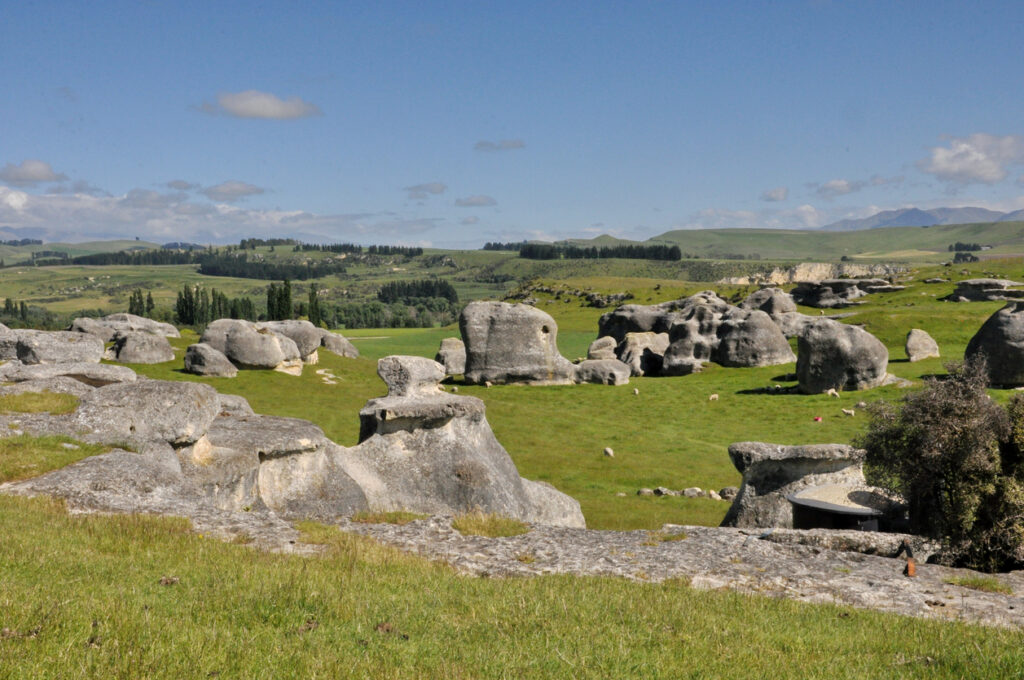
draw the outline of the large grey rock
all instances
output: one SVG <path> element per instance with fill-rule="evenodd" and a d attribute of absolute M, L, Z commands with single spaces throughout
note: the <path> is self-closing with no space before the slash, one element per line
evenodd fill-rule
<path fill-rule="evenodd" d="M 28 381 L 46 380 L 64 376 L 74 379 L 86 385 L 99 387 L 111 384 L 134 382 L 137 378 L 137 374 L 127 367 L 87 362 L 71 363 L 26 365 L 15 359 L 0 366 L 0 381 L 18 383 Z"/>
<path fill-rule="evenodd" d="M 982 354 L 985 358 L 989 381 L 992 385 L 1009 386 L 1024 385 L 1024 302 L 1011 302 L 988 318 L 968 343 L 965 353 L 965 359 L 973 359 Z"/>
<path fill-rule="evenodd" d="M 828 279 L 817 282 L 800 282 L 792 292 L 792 296 L 795 302 L 802 305 L 820 308 L 827 308 L 844 307 L 860 303 L 855 301 L 859 298 L 872 293 L 889 292 L 903 290 L 903 286 L 895 286 L 883 279 L 868 278 L 856 279 Z"/>
<path fill-rule="evenodd" d="M 665 353 L 669 345 L 669 333 L 641 332 L 629 332 L 617 346 L 616 353 L 619 359 L 630 367 L 632 376 L 658 375 L 662 368 Z"/>
<path fill-rule="evenodd" d="M 882 384 L 887 377 L 888 351 L 878 339 L 863 329 L 831 320 L 823 319 L 807 326 L 798 338 L 798 350 L 796 370 L 800 391 L 810 394 L 823 393 L 830 389 L 841 390 L 856 390 L 869 389 Z"/>
<path fill-rule="evenodd" d="M 440 392 L 439 383 L 446 375 L 444 366 L 437 362 L 423 357 L 413 356 L 389 356 L 378 360 L 378 373 L 388 387 L 388 397 L 433 396 Z"/>
<path fill-rule="evenodd" d="M 267 328 L 258 329 L 253 323 L 242 320 L 220 319 L 208 325 L 200 339 L 200 343 L 206 343 L 221 352 L 239 368 L 262 369 L 271 369 L 293 374 L 300 374 L 302 365 L 298 347 L 295 342 L 286 336 L 278 334 Z"/>
<path fill-rule="evenodd" d="M 599 336 L 612 336 L 621 344 L 628 333 L 641 333 L 646 332 L 667 333 L 675 321 L 686 318 L 694 307 L 699 306 L 708 307 L 719 313 L 724 313 L 731 306 L 713 291 L 707 290 L 688 297 L 649 306 L 637 305 L 624 305 L 602 316 L 599 321 Z"/>
<path fill-rule="evenodd" d="M 909 361 L 914 362 L 929 358 L 936 358 L 940 356 L 938 344 L 926 331 L 919 329 L 911 329 L 907 335 L 905 343 L 905 351 Z"/>
<path fill-rule="evenodd" d="M 418 512 L 453 514 L 476 510 L 531 521 L 555 523 L 571 526 L 584 526 L 584 520 L 576 502 L 552 489 L 524 483 L 507 453 L 497 441 L 486 420 L 483 402 L 477 398 L 456 396 L 436 389 L 430 391 L 425 383 L 405 376 L 423 376 L 422 358 L 390 357 L 379 364 L 381 377 L 388 382 L 389 396 L 370 400 L 360 412 L 361 429 L 359 446 L 341 453 L 345 469 L 364 491 L 370 508 L 385 510 L 402 509 Z M 439 364 L 434 375 L 443 373 Z M 412 384 L 418 385 L 417 390 L 408 390 Z M 406 364 L 407 368 L 397 368 L 396 364 Z"/>
<path fill-rule="evenodd" d="M 812 486 L 835 484 L 856 486 L 865 484 L 862 469 L 865 452 L 843 444 L 824 444 L 801 446 L 787 446 L 757 442 L 739 442 L 731 445 L 728 450 L 731 461 L 743 477 L 742 485 L 721 526 L 745 527 L 793 527 L 793 514 L 792 505 L 786 496 Z"/>
<path fill-rule="evenodd" d="M 664 355 L 662 373 L 668 375 L 685 375 L 700 371 L 704 362 L 711 361 L 730 367 L 748 367 L 786 364 L 796 359 L 780 329 L 765 312 L 715 305 L 696 305 L 689 310 L 684 318 L 675 321 L 669 332 L 670 344 Z"/>
<path fill-rule="evenodd" d="M 32 329 L 10 329 L 6 327 L 0 332 L 0 361 L 18 360 L 17 350 L 17 346 L 19 339 L 23 335 L 30 335 L 40 332 Z"/>
<path fill-rule="evenodd" d="M 631 372 L 630 366 L 616 359 L 593 359 L 583 361 L 576 365 L 576 371 L 575 382 L 580 383 L 589 383 L 609 385 L 620 385 L 628 383 Z"/>
<path fill-rule="evenodd" d="M 93 387 L 71 377 L 65 376 L 58 376 L 49 378 L 19 382 L 8 385 L 0 386 L 0 394 L 7 395 L 21 394 L 26 392 L 33 393 L 49 392 L 69 394 L 80 397 L 91 391 Z"/>
<path fill-rule="evenodd" d="M 321 329 L 321 346 L 325 349 L 340 356 L 351 358 L 355 358 L 359 357 L 359 353 L 356 347 L 347 339 L 340 334 Z"/>
<path fill-rule="evenodd" d="M 604 360 L 617 359 L 616 350 L 618 343 L 614 337 L 610 336 L 602 336 L 593 341 L 588 347 L 587 360 Z"/>
<path fill-rule="evenodd" d="M 957 283 L 953 292 L 948 296 L 942 299 L 955 302 L 984 301 L 1011 300 L 1024 297 L 1024 290 L 1018 288 L 1024 284 L 1010 280 L 985 278 L 963 280 Z"/>
<path fill-rule="evenodd" d="M 45 364 L 91 362 L 99 362 L 104 352 L 104 342 L 93 335 L 64 331 L 45 332 L 41 331 L 19 333 L 16 346 L 17 358 L 24 364 Z"/>
<path fill-rule="evenodd" d="M 287 337 L 295 343 L 300 358 L 306 363 L 316 363 L 313 358 L 321 344 L 323 333 L 323 329 L 318 328 L 308 321 L 304 320 L 283 320 L 262 322 L 255 324 L 257 330 L 266 329 L 275 334 Z"/>
<path fill-rule="evenodd" d="M 167 337 L 180 337 L 179 332 L 173 325 L 126 313 L 117 313 L 98 318 L 81 317 L 74 320 L 68 330 L 96 335 L 106 342 L 114 341 L 114 336 L 118 331 L 125 332 L 142 332 Z"/>
<path fill-rule="evenodd" d="M 174 351 L 165 336 L 139 331 L 117 331 L 114 338 L 113 353 L 117 361 L 124 363 L 154 364 L 174 360 Z"/>
<path fill-rule="evenodd" d="M 194 343 L 187 348 L 184 358 L 184 370 L 192 374 L 219 377 L 236 377 L 238 370 L 224 354 L 207 343 Z"/>
<path fill-rule="evenodd" d="M 766 313 L 774 318 L 778 315 L 797 311 L 797 307 L 792 295 L 789 294 L 778 288 L 771 287 L 761 289 L 752 293 L 739 304 L 739 308 L 750 310 L 758 310 Z"/>
<path fill-rule="evenodd" d="M 83 397 L 75 417 L 76 426 L 91 432 L 95 436 L 109 442 L 160 440 L 178 446 L 192 444 L 204 435 L 220 410 L 220 404 L 216 390 L 204 384 L 153 380 L 145 380 L 132 383 L 113 384 L 98 388 Z"/>
<path fill-rule="evenodd" d="M 434 360 L 444 365 L 446 375 L 463 375 L 466 369 L 466 351 L 464 342 L 458 338 L 444 338 L 441 342 L 437 353 Z"/>
<path fill-rule="evenodd" d="M 460 330 L 466 346 L 466 365 L 465 378 L 469 383 L 482 384 L 486 382 L 498 383 L 563 384 L 571 383 L 575 370 L 573 364 L 559 354 L 557 343 L 557 325 L 549 314 L 528 305 L 476 301 L 468 304 L 460 316 Z"/>

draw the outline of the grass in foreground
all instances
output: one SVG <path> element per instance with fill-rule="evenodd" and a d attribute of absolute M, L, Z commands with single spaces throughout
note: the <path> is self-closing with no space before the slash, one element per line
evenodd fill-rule
<path fill-rule="evenodd" d="M 911 619 L 827 605 L 808 605 L 732 593 L 695 591 L 681 582 L 646 584 L 606 578 L 545 577 L 524 579 L 463 578 L 449 569 L 322 526 L 306 530 L 304 538 L 327 546 L 322 557 L 307 558 L 266 553 L 197 536 L 183 520 L 134 516 L 68 516 L 61 505 L 48 499 L 0 498 L 0 630 L 0 678 L 273 678 L 409 678 L 565 677 L 896 678 L 1020 677 L 1024 670 L 1021 632 Z"/>
<path fill-rule="evenodd" d="M 452 527 L 465 535 L 475 535 L 493 538 L 504 537 L 510 537 L 524 534 L 529 532 L 529 527 L 521 521 L 492 514 L 477 512 L 472 512 L 455 517 L 452 522 Z"/>

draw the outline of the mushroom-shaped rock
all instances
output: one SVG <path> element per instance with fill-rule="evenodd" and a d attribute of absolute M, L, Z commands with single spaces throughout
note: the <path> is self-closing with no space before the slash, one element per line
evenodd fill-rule
<path fill-rule="evenodd" d="M 340 334 L 321 329 L 321 347 L 337 355 L 349 358 L 355 358 L 359 357 L 359 353 L 356 347 L 347 339 Z"/>
<path fill-rule="evenodd" d="M 728 450 L 730 458 L 736 468 L 743 476 L 742 484 L 721 526 L 748 527 L 793 527 L 793 508 L 787 496 L 809 487 L 832 484 L 861 485 L 865 484 L 862 469 L 865 452 L 843 444 L 824 444 L 800 446 L 787 446 L 757 442 L 739 442 L 731 445 Z"/>
<path fill-rule="evenodd" d="M 939 348 L 936 342 L 926 331 L 919 329 L 911 329 L 907 335 L 905 343 L 905 351 L 909 361 L 914 362 L 929 358 L 936 358 L 940 356 Z"/>
<path fill-rule="evenodd" d="M 104 352 L 104 342 L 97 337 L 90 335 L 65 331 L 46 332 L 41 331 L 19 333 L 16 346 L 17 358 L 24 364 L 48 364 L 82 362 L 99 362 Z"/>
<path fill-rule="evenodd" d="M 665 353 L 669 345 L 669 333 L 642 332 L 629 332 L 616 348 L 618 359 L 630 367 L 632 376 L 655 375 L 659 374 L 662 368 Z"/>
<path fill-rule="evenodd" d="M 778 315 L 797 311 L 796 303 L 791 295 L 778 288 L 770 287 L 761 289 L 752 293 L 739 304 L 739 308 L 750 310 L 759 310 L 768 314 L 773 318 Z"/>
<path fill-rule="evenodd" d="M 830 389 L 853 391 L 872 388 L 882 384 L 887 377 L 888 351 L 878 339 L 863 329 L 831 320 L 823 319 L 807 326 L 798 338 L 798 350 L 796 370 L 800 390 L 805 393 L 814 394 L 826 392 Z"/>
<path fill-rule="evenodd" d="M 184 368 L 186 372 L 198 375 L 221 377 L 236 377 L 238 370 L 224 354 L 216 349 L 212 345 L 205 343 L 194 343 L 187 348 L 184 358 Z"/>
<path fill-rule="evenodd" d="M 451 337 L 442 339 L 437 353 L 434 360 L 444 365 L 446 375 L 462 375 L 466 369 L 466 351 L 464 342 L 459 338 Z"/>
<path fill-rule="evenodd" d="M 604 360 L 617 359 L 616 350 L 618 343 L 614 337 L 610 336 L 602 336 L 593 341 L 588 347 L 587 360 Z"/>
<path fill-rule="evenodd" d="M 477 301 L 468 304 L 460 316 L 460 330 L 466 346 L 466 381 L 475 384 L 494 383 L 571 384 L 576 367 L 559 353 L 557 345 L 557 325 L 549 314 L 528 305 Z"/>
<path fill-rule="evenodd" d="M 984 355 L 990 384 L 1004 386 L 1015 386 L 1024 385 L 1024 302 L 1011 302 L 988 318 L 968 343 L 965 353 L 965 359 L 972 359 Z"/>
<path fill-rule="evenodd" d="M 16 360 L 0 366 L 0 381 L 15 382 L 46 380 L 63 376 L 72 378 L 86 385 L 97 387 L 118 383 L 136 382 L 137 374 L 128 367 L 87 362 L 25 365 Z"/>
<path fill-rule="evenodd" d="M 591 383 L 609 385 L 615 385 L 628 384 L 631 373 L 630 366 L 616 359 L 593 359 L 583 361 L 576 365 L 576 375 L 575 379 L 577 383 Z"/>
<path fill-rule="evenodd" d="M 139 331 L 117 331 L 114 339 L 113 352 L 117 361 L 124 363 L 154 364 L 174 360 L 174 351 L 165 336 Z"/>
<path fill-rule="evenodd" d="M 191 444 L 204 435 L 219 412 L 220 404 L 216 390 L 204 384 L 154 380 L 145 380 L 132 383 L 113 384 L 98 388 L 83 397 L 75 416 L 76 426 L 93 431 L 94 438 L 109 442 L 161 440 L 178 447 Z"/>

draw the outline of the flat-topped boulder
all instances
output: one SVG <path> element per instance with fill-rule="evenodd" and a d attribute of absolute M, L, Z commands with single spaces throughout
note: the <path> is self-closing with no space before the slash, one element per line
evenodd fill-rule
<path fill-rule="evenodd" d="M 721 526 L 744 527 L 774 527 L 793 528 L 793 505 L 786 497 L 811 487 L 829 485 L 861 486 L 865 484 L 862 467 L 867 452 L 842 444 L 823 444 L 799 446 L 788 446 L 758 442 L 741 442 L 730 445 L 728 450 L 730 459 L 743 478 L 740 489 Z"/>
<path fill-rule="evenodd" d="M 27 365 L 14 359 L 0 366 L 0 381 L 17 383 L 29 381 L 47 380 L 59 377 L 67 377 L 92 387 L 98 387 L 118 383 L 136 382 L 137 374 L 127 367 L 87 362 Z"/>
<path fill-rule="evenodd" d="M 104 342 L 97 337 L 90 335 L 65 331 L 20 331 L 17 336 L 15 348 L 18 360 L 25 364 L 51 364 L 62 363 L 99 362 L 104 353 Z"/>
<path fill-rule="evenodd" d="M 630 366 L 618 360 L 614 359 L 595 359 L 585 360 L 576 365 L 575 382 L 580 383 L 589 383 L 609 385 L 617 385 L 628 384 L 631 373 Z"/>
<path fill-rule="evenodd" d="M 223 353 L 207 343 L 194 343 L 187 348 L 184 358 L 184 370 L 192 374 L 217 377 L 235 377 L 239 370 Z"/>
<path fill-rule="evenodd" d="M 557 325 L 549 314 L 528 305 L 477 301 L 468 304 L 461 313 L 459 322 L 461 334 L 466 348 L 466 369 L 464 375 L 467 382 L 478 384 L 490 383 L 567 384 L 572 382 L 575 371 L 574 365 L 560 354 L 557 345 Z"/>
<path fill-rule="evenodd" d="M 1024 298 L 1024 289 L 1020 288 L 1024 283 L 1005 279 L 983 278 L 974 278 L 957 282 L 955 289 L 950 295 L 941 299 L 956 302 L 985 301 L 1006 300 Z"/>
<path fill-rule="evenodd" d="M 463 375 L 466 369 L 466 351 L 464 342 L 459 338 L 443 338 L 434 360 L 443 365 L 445 370 L 446 375 Z"/>
<path fill-rule="evenodd" d="M 792 292 L 792 296 L 795 302 L 801 305 L 819 308 L 827 308 L 844 307 L 859 303 L 857 299 L 872 293 L 892 292 L 901 290 L 905 287 L 892 285 L 885 279 L 870 278 L 826 279 L 819 282 L 800 282 Z"/>
<path fill-rule="evenodd" d="M 984 357 L 990 384 L 1001 386 L 1017 386 L 1024 385 L 1024 302 L 1010 302 L 987 319 L 968 343 L 965 353 L 966 360 Z"/>
<path fill-rule="evenodd" d="M 938 343 L 925 331 L 920 329 L 911 329 L 908 333 L 905 342 L 905 352 L 909 361 L 914 362 L 920 361 L 929 358 L 938 358 L 940 355 Z"/>
<path fill-rule="evenodd" d="M 174 352 L 166 337 L 162 335 L 138 331 L 117 331 L 114 337 L 114 342 L 111 352 L 115 360 L 124 363 L 152 364 L 174 360 Z"/>
<path fill-rule="evenodd" d="M 111 342 L 118 331 L 125 332 L 141 332 L 168 337 L 180 337 L 179 332 L 173 325 L 126 313 L 115 313 L 100 318 L 84 317 L 76 318 L 69 327 L 69 331 L 93 334 L 99 337 L 105 342 Z"/>
<path fill-rule="evenodd" d="M 888 350 L 877 338 L 861 328 L 826 319 L 822 319 L 806 326 L 798 337 L 798 346 L 796 370 L 800 391 L 809 394 L 823 393 L 831 389 L 840 391 L 869 389 L 881 385 L 887 378 Z"/>
<path fill-rule="evenodd" d="M 614 337 L 610 336 L 602 336 L 593 341 L 588 347 L 587 360 L 602 360 L 617 359 L 616 350 L 618 343 Z"/>

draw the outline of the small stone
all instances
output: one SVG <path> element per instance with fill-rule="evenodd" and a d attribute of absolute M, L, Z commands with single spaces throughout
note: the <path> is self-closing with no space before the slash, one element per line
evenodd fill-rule
<path fill-rule="evenodd" d="M 76 450 L 80 448 L 78 445 L 70 443 L 62 443 L 62 447 L 66 449 L 72 450 Z"/>
<path fill-rule="evenodd" d="M 458 386 L 452 386 L 451 388 L 451 392 L 453 393 L 457 393 L 458 391 Z"/>
<path fill-rule="evenodd" d="M 690 487 L 685 489 L 684 489 L 682 493 L 684 497 L 691 498 L 703 497 L 704 494 L 702 489 L 698 487 Z"/>
<path fill-rule="evenodd" d="M 485 381 L 484 385 L 486 389 L 487 388 L 490 388 L 492 385 L 493 384 L 489 381 Z"/>
<path fill-rule="evenodd" d="M 654 489 L 654 495 L 661 496 L 671 496 L 678 495 L 678 492 L 668 489 L 669 488 L 659 486 Z"/>
<path fill-rule="evenodd" d="M 719 492 L 718 492 L 722 499 L 728 501 L 734 500 L 737 495 L 739 490 L 738 487 L 732 486 L 722 488 Z"/>
<path fill-rule="evenodd" d="M 719 501 L 723 500 L 720 494 L 712 490 L 708 490 L 707 495 L 710 499 L 714 500 Z"/>
<path fill-rule="evenodd" d="M 612 448 L 608 447 L 605 447 L 603 451 L 604 455 L 607 457 L 614 457 L 614 453 Z"/>
<path fill-rule="evenodd" d="M 866 408 L 868 404 L 864 401 L 860 401 L 856 403 L 856 407 L 859 408 Z"/>
<path fill-rule="evenodd" d="M 651 496 L 656 494 L 652 489 L 648 488 L 642 488 L 637 491 L 637 496 Z"/>
<path fill-rule="evenodd" d="M 616 497 L 627 497 L 627 494 L 624 492 L 617 492 L 616 495 Z"/>

